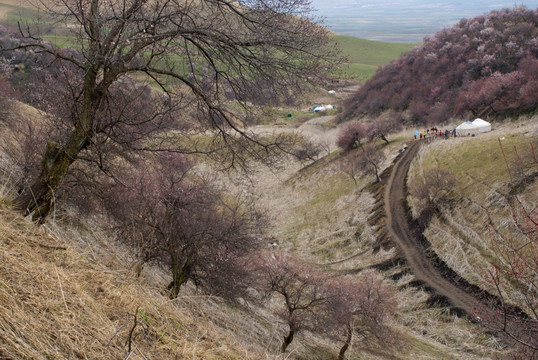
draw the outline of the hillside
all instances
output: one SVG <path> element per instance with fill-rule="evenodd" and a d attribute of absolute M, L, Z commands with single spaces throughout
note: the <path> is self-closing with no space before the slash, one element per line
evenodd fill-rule
<path fill-rule="evenodd" d="M 365 81 L 371 78 L 379 67 L 385 65 L 394 60 L 404 53 L 412 49 L 416 43 L 395 43 L 366 40 L 354 37 L 334 34 L 332 38 L 338 42 L 343 55 L 347 57 L 350 63 L 343 67 L 342 77 L 361 81 Z M 33 9 L 31 4 L 18 0 L 5 0 L 0 2 L 0 23 L 9 29 L 16 32 L 18 21 L 28 21 L 30 25 L 39 17 L 38 13 Z M 75 36 L 67 30 L 63 24 L 50 22 L 45 30 L 43 38 L 61 47 L 79 47 Z"/>
<path fill-rule="evenodd" d="M 219 2 L 206 1 L 208 14 L 178 7 L 176 2 L 130 2 L 127 10 L 121 3 L 96 3 L 88 19 L 83 8 L 70 9 L 93 25 L 80 51 L 13 37 L 0 27 L 0 46 L 8 48 L 0 64 L 0 359 L 303 359 L 492 359 L 534 356 L 538 326 L 536 199 L 538 122 L 535 115 L 508 118 L 506 123 L 494 122 L 492 133 L 466 138 L 433 138 L 413 141 L 412 129 L 398 127 L 401 115 L 384 113 L 381 122 L 337 124 L 337 116 L 346 92 L 357 87 L 344 85 L 335 93 L 313 88 L 296 104 L 295 86 L 319 76 L 319 69 L 332 70 L 312 52 L 319 51 L 312 29 L 328 36 L 325 31 L 288 15 L 252 9 L 248 16 L 232 2 L 223 13 Z M 401 47 L 363 42 L 372 55 L 354 60 L 373 67 L 402 51 Z M 311 103 L 336 103 L 336 109 L 318 114 L 298 107 Z M 245 41 L 237 41 L 229 25 L 245 25 Z M 162 6 L 163 17 L 154 18 L 153 5 Z M 281 53 L 295 47 L 302 59 Z M 184 31 L 174 25 L 191 15 Z M 167 49 L 175 50 L 177 56 L 167 59 Z M 95 17 L 111 26 L 95 26 Z M 270 106 L 285 99 L 286 108 Z M 154 38 L 155 27 L 165 32 Z"/>
<path fill-rule="evenodd" d="M 190 286 L 183 289 L 178 299 L 171 301 L 162 291 L 169 275 L 158 267 L 146 266 L 137 278 L 137 259 L 107 228 L 105 218 L 84 219 L 73 208 L 43 227 L 37 227 L 11 209 L 8 201 L 3 201 L 0 215 L 1 243 L 2 318 L 0 350 L 6 359 L 78 356 L 97 359 L 108 353 L 111 358 L 125 357 L 128 352 L 130 331 L 137 322 L 132 338 L 132 358 L 162 359 L 178 357 L 229 359 L 278 359 L 277 347 L 286 327 L 271 313 L 276 301 L 266 307 L 238 307 L 216 297 L 204 295 Z M 352 354 L 366 359 L 447 358 L 477 359 L 503 357 L 508 349 L 498 344 L 499 340 L 454 309 L 416 279 L 394 243 L 387 242 L 383 231 L 384 218 L 379 209 L 379 187 L 368 177 L 359 177 L 357 183 L 345 171 L 345 159 L 333 147 L 331 153 L 306 167 L 291 159 L 276 173 L 261 167 L 251 177 L 245 190 L 259 194 L 259 200 L 273 219 L 270 231 L 280 249 L 288 249 L 336 273 L 359 274 L 369 269 L 383 276 L 387 284 L 398 292 L 398 310 L 391 322 L 391 327 L 405 343 L 390 349 L 356 340 Z M 517 123 L 521 128 L 503 127 L 485 138 L 439 140 L 424 148 L 412 172 L 430 166 L 429 156 L 435 156 L 441 161 L 462 156 L 476 146 L 480 147 L 501 134 L 510 138 L 510 145 L 526 146 L 527 139 L 536 142 L 537 136 L 536 118 Z M 340 343 L 305 331 L 291 344 L 289 359 L 334 358 Z M 334 142 L 335 131 L 316 118 L 298 128 L 303 135 L 317 142 Z M 391 137 L 383 167 L 387 175 L 403 143 L 412 136 L 409 131 Z M 450 242 L 434 246 L 440 257 L 457 270 L 461 269 L 453 259 L 464 260 L 472 257 L 454 256 Z M 484 192 L 475 187 L 505 181 L 501 178 L 486 176 L 473 186 L 462 183 L 467 192 L 480 196 Z M 457 173 L 465 173 L 472 165 L 458 160 L 445 165 Z M 487 167 L 490 150 L 478 154 L 474 161 Z M 426 234 L 435 245 L 437 240 L 429 234 L 439 233 L 434 219 Z M 532 201 L 534 181 L 522 194 Z M 460 273 L 475 284 L 474 275 L 481 270 Z M 451 148 L 451 158 L 438 154 L 446 148 Z M 9 180 L 4 177 L 2 190 L 9 190 Z M 28 281 L 38 281 L 41 286 L 29 288 Z M 247 185 L 244 181 L 233 181 L 241 186 Z M 492 168 L 501 168 L 500 162 Z"/>
<path fill-rule="evenodd" d="M 135 276 L 132 262 L 122 249 L 113 246 L 97 226 L 87 227 L 82 224 L 52 224 L 44 228 L 37 228 L 2 202 L 0 210 L 0 358 L 5 360 L 82 358 L 89 359 L 119 359 L 128 356 L 133 359 L 200 358 L 228 358 L 233 354 L 249 352 L 249 347 L 234 340 L 225 327 L 233 328 L 234 334 L 238 334 L 240 326 L 236 320 L 242 316 L 231 308 L 227 309 L 220 301 L 192 293 L 172 302 L 155 287 L 162 279 L 147 273 L 140 279 Z M 216 324 L 220 321 L 229 325 L 221 327 Z M 255 344 L 256 340 L 251 339 L 248 343 Z"/>
<path fill-rule="evenodd" d="M 378 68 L 387 64 L 396 59 L 405 53 L 411 50 L 417 43 L 393 43 L 367 40 L 349 36 L 339 35 L 337 34 L 332 37 L 338 42 L 343 54 L 348 57 L 349 64 L 343 68 L 343 76 L 359 80 L 364 82 L 373 77 Z"/>
<path fill-rule="evenodd" d="M 538 66 L 538 48 L 536 42 L 538 34 L 538 11 L 521 7 L 492 12 L 487 15 L 462 20 L 456 25 L 440 31 L 397 60 L 382 69 L 349 100 L 342 118 L 361 117 L 374 117 L 387 110 L 405 112 L 407 123 L 422 124 L 435 124 L 442 123 L 453 117 L 488 116 L 494 117 L 535 112 L 537 104 L 538 79 L 536 70 Z"/>

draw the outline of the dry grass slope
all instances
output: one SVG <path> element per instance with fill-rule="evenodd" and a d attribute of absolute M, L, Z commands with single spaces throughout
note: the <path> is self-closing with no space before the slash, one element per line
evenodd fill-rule
<path fill-rule="evenodd" d="M 37 227 L 13 211 L 4 200 L 0 205 L 0 359 L 57 359 L 70 358 L 95 359 L 282 359 L 276 354 L 285 328 L 271 313 L 271 307 L 245 309 L 229 305 L 218 299 L 201 295 L 189 287 L 177 301 L 170 301 L 162 291 L 168 279 L 160 269 L 145 267 L 140 278 L 136 276 L 134 259 L 103 230 L 103 220 L 94 219 L 83 222 L 74 214 L 69 214 L 62 219 L 49 222 L 45 227 Z M 338 153 L 332 154 L 299 171 L 299 164 L 292 162 L 276 174 L 260 171 L 253 185 L 274 219 L 274 234 L 282 248 L 291 248 L 319 264 L 323 264 L 338 272 L 354 273 L 398 256 L 395 247 L 373 252 L 377 228 L 367 221 L 377 206 L 371 178 L 358 179 L 357 185 L 342 169 Z M 401 334 L 406 344 L 394 349 L 364 344 L 357 340 L 353 345 L 351 354 L 362 359 L 478 359 L 503 357 L 506 353 L 497 339 L 462 317 L 452 314 L 445 305 L 432 303 L 429 291 L 418 284 L 406 265 L 398 264 L 377 269 L 398 292 L 399 311 L 393 322 L 394 329 Z M 292 359 L 328 359 L 336 356 L 340 343 L 304 333 L 297 337 L 285 357 Z M 392 138 L 384 168 L 388 167 L 404 141 L 412 138 L 409 132 Z M 4 197 L 5 188 L 0 187 L 0 198 Z M 427 150 L 422 159 L 428 163 Z M 130 338 L 132 352 L 128 354 Z"/>
<path fill-rule="evenodd" d="M 182 304 L 175 304 L 149 284 L 137 278 L 124 267 L 106 267 L 83 256 L 73 247 L 51 234 L 47 229 L 36 227 L 4 205 L 0 206 L 0 359 L 55 359 L 70 358 L 93 359 L 122 359 L 127 357 L 130 338 L 132 353 L 130 359 L 156 359 L 177 358 L 206 359 L 250 358 L 248 349 L 235 342 L 224 327 L 218 327 L 205 311 L 211 299 L 203 297 L 184 297 L 176 300 Z"/>

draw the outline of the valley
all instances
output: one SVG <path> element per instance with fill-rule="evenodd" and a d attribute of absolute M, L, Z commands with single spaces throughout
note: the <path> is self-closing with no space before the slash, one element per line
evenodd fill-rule
<path fill-rule="evenodd" d="M 0 360 L 31 359 L 297 359 L 534 359 L 537 353 L 538 165 L 536 150 L 538 146 L 536 11 L 520 7 L 462 21 L 420 43 L 384 43 L 331 33 L 313 23 L 288 15 L 301 12 L 302 4 L 260 3 L 180 2 L 93 2 L 89 10 L 82 3 L 61 14 L 63 21 L 42 23 L 44 43 L 32 35 L 35 24 L 24 29 L 17 21 L 38 16 L 28 4 L 6 0 L 0 8 L 0 82 Z M 396 11 L 385 20 L 399 22 L 400 29 L 371 27 L 381 38 L 398 33 L 398 42 L 423 28 L 407 31 L 414 18 L 437 12 L 440 5 L 418 2 L 413 11 Z M 479 116 L 491 122 L 491 131 L 465 136 L 445 132 Z M 454 4 L 443 8 L 438 22 L 449 21 Z M 314 106 L 333 104 L 322 112 Z M 258 8 L 273 5 L 275 12 Z"/>

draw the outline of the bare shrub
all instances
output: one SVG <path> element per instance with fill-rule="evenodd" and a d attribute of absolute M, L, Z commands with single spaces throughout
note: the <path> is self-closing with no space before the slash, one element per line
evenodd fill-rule
<path fill-rule="evenodd" d="M 358 146 L 361 146 L 361 140 L 367 136 L 367 127 L 364 123 L 357 121 L 349 121 L 343 125 L 338 134 L 336 142 L 338 147 L 345 151 L 349 151 Z"/>
<path fill-rule="evenodd" d="M 490 307 L 491 311 L 478 311 L 476 315 L 479 322 L 488 328 L 506 335 L 515 346 L 517 358 L 534 358 L 538 352 L 538 228 L 538 215 L 536 209 L 528 209 L 516 196 L 511 201 L 505 200 L 510 216 L 508 220 L 510 225 L 508 230 L 493 219 L 493 215 L 486 211 L 491 237 L 489 248 L 493 255 L 491 267 L 486 270 L 486 281 L 493 287 L 498 300 L 493 302 Z M 519 300 L 518 304 L 524 304 L 521 310 L 514 306 L 516 296 Z"/>
<path fill-rule="evenodd" d="M 257 211 L 252 204 L 239 196 L 227 196 L 198 177 L 188 178 L 193 165 L 180 154 L 162 154 L 154 159 L 154 163 L 123 179 L 111 189 L 110 198 L 106 205 L 123 227 L 125 240 L 138 246 L 144 261 L 154 260 L 170 269 L 172 280 L 169 287 L 171 299 L 177 297 L 182 285 L 191 279 L 197 287 L 209 293 L 231 299 L 245 295 L 248 284 L 249 275 L 245 267 L 246 257 L 259 247 L 265 225 L 262 214 Z"/>
<path fill-rule="evenodd" d="M 431 217 L 440 205 L 450 204 L 456 197 L 455 188 L 458 182 L 456 176 L 449 171 L 438 167 L 424 170 L 422 176 L 409 184 L 409 190 L 411 195 L 418 200 L 417 205 L 417 209 L 424 224 L 428 222 Z"/>

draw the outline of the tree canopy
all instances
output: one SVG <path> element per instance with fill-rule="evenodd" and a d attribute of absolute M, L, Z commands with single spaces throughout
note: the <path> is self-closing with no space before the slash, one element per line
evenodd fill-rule
<path fill-rule="evenodd" d="M 23 41 L 1 46 L 3 51 L 15 57 L 22 50 L 43 54 L 44 64 L 56 68 L 43 79 L 48 92 L 56 92 L 55 96 L 41 99 L 56 118 L 61 120 L 61 130 L 47 138 L 39 176 L 32 180 L 16 200 L 20 209 L 38 218 L 45 218 L 50 211 L 56 193 L 74 162 L 90 158 L 101 170 L 107 167 L 102 161 L 114 146 L 130 151 L 171 151 L 216 155 L 228 151 L 222 164 L 233 166 L 249 158 L 265 159 L 280 144 L 278 139 L 262 140 L 241 128 L 241 120 L 250 114 L 254 98 L 280 98 L 306 85 L 318 82 L 339 63 L 338 54 L 325 29 L 314 23 L 309 16 L 309 2 L 301 0 L 245 1 L 199 0 L 189 1 L 167 0 L 58 0 L 41 3 L 42 10 L 52 19 L 63 24 L 74 39 L 72 48 L 60 48 L 42 39 L 39 27 L 20 25 Z M 202 134 L 213 137 L 202 146 L 198 143 L 154 139 L 173 130 L 185 135 Z M 148 85 L 142 87 L 128 82 L 130 77 Z"/>

